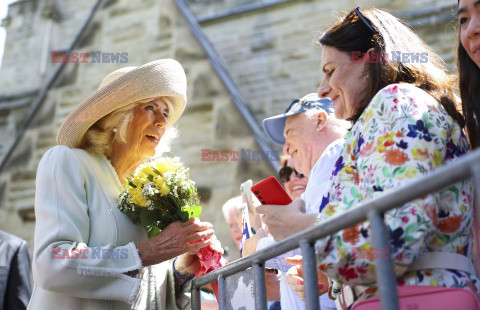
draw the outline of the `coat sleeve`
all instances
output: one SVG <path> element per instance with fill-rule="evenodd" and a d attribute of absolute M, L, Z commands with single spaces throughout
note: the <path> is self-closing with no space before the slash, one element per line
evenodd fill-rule
<path fill-rule="evenodd" d="M 324 197 L 325 206 L 322 211 L 321 222 L 355 208 L 360 202 L 382 196 L 385 191 L 392 191 L 416 178 L 435 170 L 449 160 L 460 156 L 469 149 L 459 127 L 434 99 L 422 91 L 411 86 L 391 85 L 377 94 L 355 125 L 346 140 L 346 146 L 333 171 L 332 182 L 328 196 Z M 472 220 L 471 200 L 468 196 L 472 189 L 470 180 L 465 180 L 439 191 L 429 194 L 385 213 L 385 220 L 389 233 L 391 249 L 377 249 L 373 248 L 370 224 L 366 221 L 340 231 L 325 239 L 318 241 L 316 245 L 319 268 L 332 278 L 342 283 L 364 285 L 370 285 L 376 282 L 375 273 L 375 259 L 380 256 L 392 255 L 396 276 L 402 276 L 413 260 L 419 258 L 424 251 L 431 251 L 431 247 L 442 245 L 442 251 L 457 252 L 454 240 L 467 242 Z"/>
<path fill-rule="evenodd" d="M 116 300 L 132 303 L 139 289 L 140 279 L 129 277 L 123 273 L 142 268 L 140 257 L 133 242 L 120 246 L 109 244 L 93 247 L 89 247 L 90 229 L 89 207 L 96 207 L 87 205 L 86 179 L 81 166 L 73 151 L 63 146 L 56 146 L 48 151 L 43 157 L 39 164 L 36 182 L 35 212 L 36 218 L 34 254 L 33 261 L 33 275 L 35 283 L 44 289 L 80 298 Z"/>
<path fill-rule="evenodd" d="M 15 309 L 17 310 L 26 309 L 31 296 L 30 267 L 30 260 L 28 252 L 27 243 L 22 240 L 10 263 L 10 270 L 8 278 L 8 283 L 4 301 L 5 309 Z"/>

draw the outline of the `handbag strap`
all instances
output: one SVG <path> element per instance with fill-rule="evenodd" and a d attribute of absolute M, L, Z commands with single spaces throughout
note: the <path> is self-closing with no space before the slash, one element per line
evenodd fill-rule
<path fill-rule="evenodd" d="M 429 252 L 422 254 L 427 256 L 414 260 L 412 264 L 408 267 L 407 272 L 416 270 L 435 269 L 450 269 L 462 271 L 475 275 L 475 271 L 474 266 L 470 258 L 464 255 L 450 252 Z"/>

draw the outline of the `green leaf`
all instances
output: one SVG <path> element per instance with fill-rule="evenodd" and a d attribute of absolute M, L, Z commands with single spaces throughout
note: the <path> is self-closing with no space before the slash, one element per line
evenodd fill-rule
<path fill-rule="evenodd" d="M 351 189 L 351 193 L 353 197 L 358 198 L 360 198 L 360 196 L 357 189 L 355 188 L 357 187 L 352 187 Z"/>
<path fill-rule="evenodd" d="M 409 242 L 416 242 L 417 240 L 416 238 L 409 236 L 404 236 L 403 239 L 404 241 Z"/>
<path fill-rule="evenodd" d="M 148 173 L 147 177 L 149 180 L 153 182 L 153 176 L 149 174 Z"/>
<path fill-rule="evenodd" d="M 161 231 L 160 228 L 156 227 L 157 226 L 152 226 L 148 231 L 148 237 L 149 239 L 156 235 L 157 234 Z"/>
<path fill-rule="evenodd" d="M 393 173 L 393 177 L 394 177 L 405 172 L 406 168 L 406 166 L 402 166 L 404 167 L 398 167 L 394 169 Z"/>
<path fill-rule="evenodd" d="M 188 215 L 187 222 L 189 218 L 195 217 L 199 217 L 202 211 L 202 207 L 198 205 L 194 206 L 185 206 L 181 207 L 182 214 L 183 212 L 187 212 Z"/>
<path fill-rule="evenodd" d="M 458 204 L 459 200 L 459 191 L 457 187 L 455 186 L 451 186 L 446 189 L 453 192 L 454 192 L 456 196 L 456 201 Z"/>
<path fill-rule="evenodd" d="M 409 225 L 408 225 L 405 231 L 405 235 L 409 235 L 410 233 L 414 231 L 416 225 L 417 224 L 413 223 Z"/>
<path fill-rule="evenodd" d="M 153 224 L 157 221 L 159 220 L 159 216 L 158 211 L 154 210 L 149 210 L 146 208 L 142 208 L 140 212 L 140 219 L 141 225 L 145 227 Z"/>
<path fill-rule="evenodd" d="M 132 180 L 127 178 L 128 183 L 131 187 L 136 188 L 138 187 L 134 185 L 132 181 Z"/>
<path fill-rule="evenodd" d="M 392 176 L 388 170 L 387 166 L 386 168 L 385 166 L 382 170 L 383 175 L 388 178 L 391 178 Z"/>

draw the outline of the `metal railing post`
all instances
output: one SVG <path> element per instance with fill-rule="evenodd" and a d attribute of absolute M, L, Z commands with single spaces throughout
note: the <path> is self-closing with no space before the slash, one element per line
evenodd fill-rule
<path fill-rule="evenodd" d="M 318 283 L 316 261 L 315 251 L 314 244 L 304 239 L 300 241 L 300 243 L 302 254 L 302 263 L 304 282 L 305 297 L 306 307 L 307 310 L 320 310 L 318 291 Z"/>
<path fill-rule="evenodd" d="M 380 292 L 380 298 L 382 309 L 395 310 L 400 310 L 397 289 L 397 285 L 396 278 L 393 267 L 393 263 L 391 259 L 389 233 L 385 224 L 383 215 L 376 211 L 369 211 L 367 215 L 371 225 L 371 229 L 374 246 L 378 250 L 379 254 L 383 248 L 388 254 L 386 260 L 382 255 L 378 255 L 376 266 L 376 275 L 378 283 L 378 287 Z"/>
<path fill-rule="evenodd" d="M 224 275 L 220 275 L 218 278 L 218 295 L 219 301 L 218 299 L 219 309 L 221 310 L 226 309 L 226 284 L 225 277 Z"/>
<path fill-rule="evenodd" d="M 192 310 L 201 310 L 200 290 L 200 288 L 195 286 L 192 286 L 191 293 L 191 304 Z"/>
<path fill-rule="evenodd" d="M 267 304 L 266 287 L 265 270 L 263 262 L 255 261 L 253 265 L 254 278 L 255 292 L 255 306 L 256 310 L 267 310 Z"/>

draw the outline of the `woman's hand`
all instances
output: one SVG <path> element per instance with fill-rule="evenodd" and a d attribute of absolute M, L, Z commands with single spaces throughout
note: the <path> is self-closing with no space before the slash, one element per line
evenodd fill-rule
<path fill-rule="evenodd" d="M 211 236 L 215 235 L 211 224 L 206 222 L 202 222 L 197 218 L 192 218 L 185 223 L 175 222 L 169 225 L 159 233 L 150 239 L 137 245 L 138 250 L 141 255 L 142 265 L 147 266 L 159 263 L 173 258 L 180 255 L 188 252 L 195 253 L 200 249 L 204 247 L 212 244 Z"/>
<path fill-rule="evenodd" d="M 305 214 L 305 202 L 301 199 L 297 199 L 287 205 L 261 205 L 256 208 L 256 213 L 263 214 L 262 220 L 267 226 L 269 232 L 274 238 L 276 242 L 284 239 L 313 225 L 317 214 Z"/>
<path fill-rule="evenodd" d="M 305 300 L 304 289 L 304 285 L 302 263 L 302 256 L 297 255 L 290 258 L 286 258 L 285 261 L 289 264 L 295 265 L 290 268 L 286 275 L 286 279 L 287 283 L 291 286 L 295 293 L 300 299 Z M 317 271 L 317 275 L 319 292 L 319 296 L 327 292 L 329 287 L 328 277 L 321 272 Z"/>

